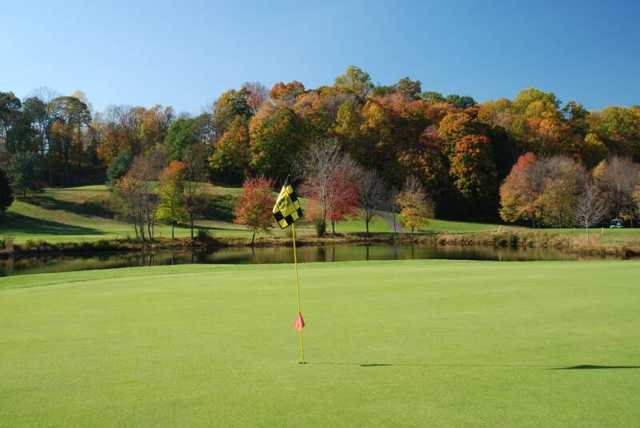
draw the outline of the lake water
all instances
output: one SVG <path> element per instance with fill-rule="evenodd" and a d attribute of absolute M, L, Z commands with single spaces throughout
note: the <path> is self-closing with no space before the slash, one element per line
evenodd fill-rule
<path fill-rule="evenodd" d="M 142 266 L 167 265 L 196 263 L 209 264 L 241 264 L 286 263 L 292 262 L 292 249 L 288 247 L 252 248 L 242 247 L 240 248 L 225 248 L 209 253 L 159 251 L 152 253 L 135 252 L 129 253 L 97 253 L 85 255 L 60 255 L 16 258 L 7 260 L 0 260 L 0 276 L 37 273 L 74 271 L 79 270 Z M 386 245 L 337 245 L 333 246 L 298 247 L 298 258 L 300 262 L 323 262 L 369 260 L 428 259 L 454 259 L 510 261 L 553 260 L 574 260 L 579 257 L 543 249 L 521 250 L 502 248 L 498 249 L 490 247 L 450 247 L 402 245 L 398 246 Z"/>

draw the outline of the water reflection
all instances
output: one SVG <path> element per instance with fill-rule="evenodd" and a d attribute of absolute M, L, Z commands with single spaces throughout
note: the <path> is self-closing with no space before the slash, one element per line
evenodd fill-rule
<path fill-rule="evenodd" d="M 292 262 L 291 248 L 285 247 L 257 248 L 242 247 L 220 249 L 213 252 L 180 252 L 162 251 L 150 253 L 137 252 L 129 253 L 101 253 L 59 256 L 61 255 L 10 259 L 0 261 L 0 276 L 32 273 L 61 272 L 92 269 L 140 266 L 171 265 L 192 263 L 209 264 L 243 264 L 288 263 Z M 301 262 L 326 262 L 364 260 L 440 259 L 494 260 L 505 261 L 550 260 L 569 260 L 577 257 L 543 249 L 530 250 L 498 249 L 490 247 L 448 247 L 403 245 L 399 246 L 387 245 L 340 245 L 336 246 L 300 247 L 298 257 Z"/>

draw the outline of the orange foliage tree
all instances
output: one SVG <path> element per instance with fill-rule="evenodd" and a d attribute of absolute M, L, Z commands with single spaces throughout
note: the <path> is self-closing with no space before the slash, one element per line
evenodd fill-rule
<path fill-rule="evenodd" d="M 272 209 L 274 201 L 274 196 L 272 191 L 273 185 L 272 181 L 263 177 L 248 178 L 244 181 L 241 193 L 236 203 L 235 210 L 235 223 L 247 226 L 252 232 L 251 246 L 255 241 L 255 237 L 258 230 L 267 230 L 272 226 L 273 222 Z"/>

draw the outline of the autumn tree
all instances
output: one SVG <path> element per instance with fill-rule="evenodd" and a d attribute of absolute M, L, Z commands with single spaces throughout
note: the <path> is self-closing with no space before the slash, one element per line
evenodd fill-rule
<path fill-rule="evenodd" d="M 104 113 L 98 114 L 94 120 L 94 126 L 100 135 L 97 149 L 97 153 L 100 159 L 108 166 L 120 153 L 126 151 L 136 156 L 143 152 L 141 140 L 140 129 L 142 118 L 140 110 L 132 108 L 128 106 L 109 106 Z"/>
<path fill-rule="evenodd" d="M 196 217 L 202 214 L 207 203 L 206 196 L 205 186 L 208 181 L 208 176 L 207 159 L 209 155 L 208 146 L 202 142 L 191 146 L 185 151 L 184 156 L 185 164 L 183 189 L 184 187 L 184 202 L 189 222 L 191 239 L 194 240 L 194 226 Z"/>
<path fill-rule="evenodd" d="M 250 90 L 244 87 L 239 90 L 232 89 L 225 92 L 218 98 L 214 104 L 212 116 L 212 125 L 217 135 L 221 135 L 226 131 L 233 120 L 237 117 L 241 117 L 243 121 L 248 121 L 254 113 L 255 106 L 251 104 L 250 100 L 251 96 Z"/>
<path fill-rule="evenodd" d="M 332 231 L 335 235 L 335 224 L 345 217 L 354 213 L 358 202 L 358 168 L 348 155 L 342 153 L 335 140 L 324 140 L 311 145 L 302 155 L 299 163 L 302 167 L 302 174 L 304 178 L 303 193 L 317 203 L 319 211 L 317 220 L 322 224 L 319 230 L 325 230 L 327 219 L 332 223 Z"/>
<path fill-rule="evenodd" d="M 10 207 L 14 200 L 13 193 L 10 184 L 9 180 L 4 170 L 0 169 L 0 214 L 2 214 Z"/>
<path fill-rule="evenodd" d="M 147 157 L 140 155 L 134 159 L 132 164 L 126 175 L 118 181 L 115 187 L 115 195 L 121 206 L 123 217 L 132 223 L 137 238 L 142 241 L 153 240 L 156 216 L 156 211 L 158 203 L 156 194 L 153 192 L 151 180 L 157 178 L 157 172 Z"/>
<path fill-rule="evenodd" d="M 273 186 L 273 182 L 265 177 L 258 177 L 256 178 L 247 178 L 243 184 L 242 191 L 236 203 L 234 214 L 235 214 L 234 223 L 241 224 L 247 226 L 252 232 L 251 246 L 254 245 L 256 233 L 259 230 L 267 231 L 273 224 L 272 208 L 274 199 L 272 190 Z"/>
<path fill-rule="evenodd" d="M 455 152 L 450 159 L 451 164 L 450 173 L 453 179 L 453 184 L 464 197 L 471 201 L 488 203 L 492 197 L 496 194 L 497 184 L 497 180 L 496 167 L 493 156 L 493 151 L 490 139 L 483 135 L 466 135 L 457 141 L 455 145 Z"/>
<path fill-rule="evenodd" d="M 270 94 L 271 99 L 285 104 L 292 105 L 295 101 L 297 97 L 304 93 L 305 89 L 304 85 L 300 82 L 294 80 L 288 83 L 280 82 L 276 83 L 271 89 Z"/>
<path fill-rule="evenodd" d="M 611 217 L 618 217 L 624 220 L 633 220 L 634 216 L 634 211 L 633 193 L 639 182 L 640 165 L 631 161 L 631 159 L 614 156 L 609 159 L 603 161 L 593 170 L 593 174 L 596 185 L 605 199 L 608 215 Z"/>
<path fill-rule="evenodd" d="M 501 216 L 506 221 L 530 220 L 535 224 L 556 227 L 572 227 L 575 223 L 575 215 L 577 203 L 582 192 L 587 175 L 583 166 L 571 158 L 560 156 L 539 159 L 529 154 L 520 158 L 505 181 L 501 188 Z"/>
<path fill-rule="evenodd" d="M 537 212 L 536 206 L 537 196 L 541 191 L 543 177 L 538 172 L 537 164 L 538 158 L 532 153 L 527 153 L 519 157 L 519 158 L 509 174 L 500 188 L 500 199 L 501 207 L 499 212 L 502 219 L 507 222 L 530 222 L 534 224 Z"/>
<path fill-rule="evenodd" d="M 589 237 L 589 228 L 599 223 L 605 218 L 607 211 L 605 202 L 595 185 L 590 180 L 586 180 L 582 194 L 580 195 L 576 206 L 575 217 L 577 224 L 585 228 L 588 239 Z"/>
<path fill-rule="evenodd" d="M 251 110 L 251 114 L 255 114 L 261 106 L 268 98 L 269 93 L 266 87 L 262 84 L 258 82 L 246 82 L 241 86 L 241 90 L 245 91 L 247 103 Z"/>
<path fill-rule="evenodd" d="M 257 173 L 273 179 L 284 179 L 291 171 L 295 160 L 299 157 L 299 153 L 303 150 L 305 141 L 304 134 L 304 124 L 300 117 L 290 108 L 285 106 L 274 106 L 261 109 L 251 121 L 250 127 L 251 149 L 252 154 L 251 165 Z"/>
<path fill-rule="evenodd" d="M 407 179 L 401 192 L 397 195 L 396 202 L 399 209 L 399 216 L 403 226 L 411 229 L 412 235 L 416 229 L 426 226 L 433 215 L 433 208 L 427 196 L 424 188 L 416 177 L 410 176 Z"/>
<path fill-rule="evenodd" d="M 590 122 L 591 128 L 606 145 L 609 151 L 616 155 L 623 156 L 633 156 L 636 160 L 640 159 L 640 109 L 617 107 L 607 107 L 601 111 L 593 113 L 590 117 Z"/>
<path fill-rule="evenodd" d="M 171 224 L 171 237 L 175 240 L 175 225 L 186 220 L 187 216 L 185 207 L 183 191 L 184 191 L 184 173 L 186 166 L 183 162 L 173 160 L 161 173 L 159 179 L 159 189 L 158 187 L 159 203 L 156 212 L 156 216 L 157 220 Z"/>
<path fill-rule="evenodd" d="M 584 167 L 573 159 L 561 156 L 546 158 L 541 161 L 544 178 L 544 187 L 540 195 L 538 204 L 539 214 L 543 224 L 553 227 L 572 227 L 575 223 L 575 215 L 576 207 L 587 177 Z"/>
<path fill-rule="evenodd" d="M 228 128 L 220 138 L 215 142 L 213 152 L 209 159 L 209 163 L 213 177 L 229 183 L 238 183 L 242 181 L 244 177 L 250 169 L 251 155 L 248 124 L 238 115 L 231 123 Z"/>
<path fill-rule="evenodd" d="M 368 235 L 369 233 L 369 227 L 371 220 L 377 215 L 377 210 L 381 209 L 384 205 L 386 193 L 385 185 L 380 176 L 375 170 L 367 170 L 361 174 L 359 181 L 358 201 L 358 205 L 361 216 L 365 223 L 365 230 Z"/>
<path fill-rule="evenodd" d="M 633 199 L 635 203 L 635 207 L 636 217 L 640 217 L 640 182 L 636 187 L 633 194 Z"/>
<path fill-rule="evenodd" d="M 328 218 L 332 227 L 332 234 L 336 234 L 336 224 L 344 219 L 356 214 L 359 203 L 359 197 L 360 187 L 358 182 L 361 176 L 360 169 L 352 167 L 353 161 L 343 161 L 338 164 L 335 169 L 335 175 L 332 181 L 329 194 L 329 205 Z"/>

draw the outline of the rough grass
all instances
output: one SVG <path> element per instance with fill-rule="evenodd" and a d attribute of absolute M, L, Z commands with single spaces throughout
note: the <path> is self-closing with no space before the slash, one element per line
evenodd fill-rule
<path fill-rule="evenodd" d="M 638 282 L 640 262 L 524 262 L 394 261 L 302 265 L 303 309 L 308 325 L 304 335 L 309 365 L 297 365 L 297 338 L 293 328 L 295 300 L 292 265 L 228 266 L 199 265 L 48 274 L 0 278 L 0 427 L 74 426 L 261 426 L 350 427 L 373 426 L 471 426 L 566 427 L 635 426 L 640 418 L 640 289 Z"/>

